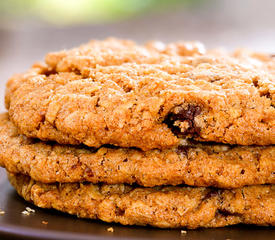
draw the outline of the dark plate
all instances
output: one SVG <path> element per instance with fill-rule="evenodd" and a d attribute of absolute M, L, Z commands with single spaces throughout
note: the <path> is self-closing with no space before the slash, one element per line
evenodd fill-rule
<path fill-rule="evenodd" d="M 81 240 L 104 239 L 166 239 L 194 239 L 198 240 L 211 239 L 242 239 L 275 239 L 275 228 L 269 228 L 250 226 L 245 226 L 241 225 L 227 228 L 211 229 L 187 230 L 187 234 L 181 235 L 180 229 L 174 230 L 170 230 L 158 229 L 150 227 L 129 227 L 116 224 L 108 224 L 98 221 L 87 220 L 79 219 L 75 217 L 52 210 L 46 210 L 38 208 L 20 198 L 12 188 L 8 182 L 4 173 L 4 170 L 0 169 L 0 187 L 1 191 L 0 198 L 0 208 L 5 211 L 5 214 L 0 216 L 0 239 L 57 239 L 64 239 L 68 240 L 75 239 Z M 28 216 L 21 213 L 27 206 L 35 209 L 35 213 Z M 108 227 L 114 227 L 113 233 L 107 231 Z M 42 221 L 48 221 L 47 225 L 43 224 Z"/>

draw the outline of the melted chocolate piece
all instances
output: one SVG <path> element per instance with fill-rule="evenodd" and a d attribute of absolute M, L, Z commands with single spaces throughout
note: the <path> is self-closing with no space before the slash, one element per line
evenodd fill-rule
<path fill-rule="evenodd" d="M 167 116 L 164 121 L 174 134 L 180 136 L 185 136 L 190 134 L 194 135 L 198 135 L 200 131 L 200 128 L 195 125 L 194 118 L 200 114 L 202 109 L 198 106 L 192 105 L 188 105 L 187 109 L 182 108 L 184 107 L 179 106 L 175 107 Z M 176 120 L 177 121 L 183 122 L 187 122 L 189 126 L 184 132 L 181 131 L 180 127 L 175 125 Z"/>

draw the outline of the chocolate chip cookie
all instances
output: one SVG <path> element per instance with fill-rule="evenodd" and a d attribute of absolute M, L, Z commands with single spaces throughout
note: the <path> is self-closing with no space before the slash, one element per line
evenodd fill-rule
<path fill-rule="evenodd" d="M 224 143 L 244 145 L 266 145 L 275 144 L 275 89 L 274 66 L 275 59 L 270 56 L 240 50 L 233 53 L 228 53 L 216 50 L 205 50 L 201 44 L 194 42 L 182 42 L 167 44 L 156 42 L 140 45 L 130 41 L 114 39 L 109 39 L 102 41 L 92 41 L 75 49 L 47 54 L 44 64 L 36 64 L 25 73 L 16 75 L 7 82 L 6 105 L 11 119 L 24 135 L 45 140 L 56 141 L 62 144 L 84 144 L 96 148 L 108 144 L 124 147 L 135 147 L 145 150 L 170 148 L 179 145 L 182 139 L 190 138 L 199 141 L 212 141 Z"/>
<path fill-rule="evenodd" d="M 52 208 L 75 215 L 82 218 L 99 219 L 106 222 L 117 222 L 126 225 L 150 225 L 162 228 L 176 228 L 185 227 L 194 229 L 200 227 L 221 227 L 241 223 L 247 224 L 268 225 L 275 226 L 275 185 L 270 185 L 252 186 L 229 190 L 225 190 L 210 188 L 194 188 L 181 186 L 173 187 L 172 186 L 164 187 L 146 188 L 121 184 L 115 185 L 96 185 L 89 183 L 68 183 L 44 184 L 31 179 L 27 176 L 10 174 L 9 179 L 11 183 L 16 189 L 19 194 L 28 201 L 42 208 Z"/>
<path fill-rule="evenodd" d="M 48 183 L 61 182 L 81 182 L 86 181 L 94 183 L 103 182 L 110 184 L 125 183 L 132 184 L 136 183 L 143 186 L 170 185 L 186 184 L 196 186 L 213 186 L 223 188 L 234 188 L 247 185 L 271 183 L 275 184 L 275 146 L 256 147 L 250 146 L 235 146 L 211 144 L 187 143 L 174 148 L 162 150 L 152 150 L 144 152 L 138 149 L 122 148 L 108 146 L 97 149 L 90 148 L 83 146 L 67 146 L 54 143 L 44 143 L 35 139 L 31 139 L 19 134 L 17 129 L 9 120 L 7 114 L 1 114 L 0 119 L 0 165 L 4 167 L 9 171 L 15 173 L 22 173 L 30 176 L 37 181 Z"/>

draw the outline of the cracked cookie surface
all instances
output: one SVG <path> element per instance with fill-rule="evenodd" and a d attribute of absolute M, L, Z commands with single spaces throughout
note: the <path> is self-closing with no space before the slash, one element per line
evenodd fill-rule
<path fill-rule="evenodd" d="M 99 219 L 108 222 L 116 222 L 125 225 L 150 225 L 162 228 L 176 228 L 185 227 L 189 228 L 208 227 L 221 227 L 241 223 L 247 224 L 268 225 L 275 226 L 275 185 L 252 186 L 229 190 L 225 190 L 209 188 L 194 188 L 181 186 L 173 187 L 160 187 L 150 188 L 134 187 L 122 184 L 116 185 L 96 185 L 89 183 L 44 184 L 33 180 L 27 176 L 9 174 L 9 179 L 11 183 L 17 191 L 25 200 L 29 201 L 42 208 L 52 208 L 75 215 L 82 218 Z"/>
<path fill-rule="evenodd" d="M 169 148 L 178 145 L 181 138 L 190 138 L 200 141 L 210 141 L 243 145 L 266 145 L 275 144 L 275 59 L 270 55 L 240 50 L 230 53 L 214 50 L 205 50 L 201 44 L 194 42 L 182 42 L 167 44 L 156 42 L 140 45 L 130 41 L 114 39 L 109 39 L 102 41 L 92 41 L 75 49 L 47 54 L 44 65 L 36 64 L 25 73 L 16 75 L 7 82 L 6 105 L 11 119 L 23 134 L 29 137 L 35 137 L 45 140 L 56 141 L 63 144 L 84 144 L 93 147 L 99 147 L 105 144 L 109 144 L 125 147 L 136 147 L 144 150 Z"/>
<path fill-rule="evenodd" d="M 44 143 L 35 139 L 31 139 L 19 134 L 17 128 L 9 121 L 7 113 L 0 115 L 0 165 L 4 167 L 9 171 L 15 173 L 22 173 L 30 176 L 36 180 L 47 183 L 56 182 L 81 182 L 86 181 L 94 183 L 103 182 L 111 184 L 124 183 L 132 184 L 136 183 L 143 186 L 170 185 L 174 185 L 183 184 L 195 186 L 213 186 L 223 188 L 235 188 L 247 185 L 251 185 L 271 183 L 275 184 L 275 146 L 258 147 L 248 146 L 231 146 L 222 144 L 218 145 L 202 144 L 195 143 L 187 145 L 181 145 L 172 149 L 143 151 L 137 149 L 123 148 L 119 148 L 110 146 L 97 149 L 88 148 L 84 146 L 67 146 L 54 143 Z"/>

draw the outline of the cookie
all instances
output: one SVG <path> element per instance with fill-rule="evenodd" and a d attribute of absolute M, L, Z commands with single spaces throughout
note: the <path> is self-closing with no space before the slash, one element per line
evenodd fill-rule
<path fill-rule="evenodd" d="M 271 56 L 240 52 L 232 54 L 215 51 L 205 51 L 199 43 L 173 43 L 166 45 L 155 41 L 143 46 L 129 41 L 112 39 L 101 41 L 95 41 L 71 50 L 48 54 L 44 65 L 36 64 L 25 73 L 16 75 L 7 82 L 6 105 L 12 120 L 24 135 L 45 140 L 56 141 L 62 144 L 84 144 L 93 147 L 98 147 L 108 144 L 124 147 L 135 147 L 145 150 L 170 148 L 179 144 L 181 139 L 190 138 L 200 141 L 211 141 L 243 145 L 266 145 L 275 144 L 275 84 L 273 66 L 275 61 Z"/>
<path fill-rule="evenodd" d="M 27 176 L 10 174 L 9 179 L 11 183 L 22 197 L 26 200 L 33 203 L 39 207 L 46 208 L 52 208 L 75 215 L 82 218 L 99 219 L 108 222 L 116 222 L 125 225 L 150 225 L 162 228 L 176 228 L 185 227 L 189 228 L 208 227 L 221 227 L 241 223 L 247 224 L 268 225 L 275 226 L 275 185 L 252 186 L 229 190 L 225 190 L 209 188 L 194 188 L 181 186 L 175 187 L 170 186 L 166 187 L 145 188 L 126 185 L 122 184 L 116 185 L 96 185 L 89 183 L 44 184 L 33 180 Z"/>
<path fill-rule="evenodd" d="M 125 148 L 103 147 L 97 149 L 85 148 L 84 145 L 75 147 L 43 142 L 29 139 L 24 136 L 19 134 L 17 129 L 8 119 L 8 114 L 1 114 L 0 119 L 0 164 L 9 171 L 15 173 L 22 173 L 30 176 L 35 180 L 47 183 L 56 182 L 77 182 L 88 181 L 94 183 L 103 182 L 111 184 L 124 183 L 132 184 L 137 183 L 144 186 L 169 185 L 185 184 L 199 186 L 214 186 L 222 188 L 234 188 L 247 185 L 271 183 L 275 184 L 275 146 L 261 147 L 243 146 L 243 147 L 223 145 L 214 145 L 193 143 L 188 145 L 181 145 L 175 148 L 163 150 L 151 150 L 146 152 L 136 149 Z"/>

